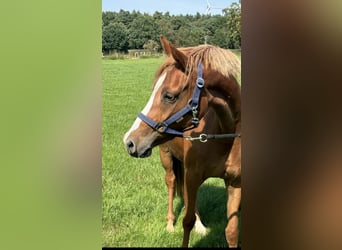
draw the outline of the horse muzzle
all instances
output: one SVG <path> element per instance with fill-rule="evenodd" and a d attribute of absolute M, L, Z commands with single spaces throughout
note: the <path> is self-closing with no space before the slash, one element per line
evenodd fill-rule
<path fill-rule="evenodd" d="M 143 145 L 140 147 L 139 148 L 137 144 L 133 139 L 127 138 L 125 142 L 126 148 L 128 153 L 133 157 L 140 158 L 144 158 L 149 157 L 152 153 L 152 147 L 148 145 Z"/>

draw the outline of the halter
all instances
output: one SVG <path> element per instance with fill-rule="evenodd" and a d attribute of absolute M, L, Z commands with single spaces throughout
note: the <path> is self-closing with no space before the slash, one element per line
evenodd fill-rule
<path fill-rule="evenodd" d="M 201 142 L 205 142 L 209 139 L 222 138 L 229 138 L 240 137 L 240 134 L 230 134 L 212 135 L 202 134 L 198 137 L 184 136 L 184 131 L 197 127 L 199 123 L 198 112 L 198 108 L 200 96 L 201 91 L 204 85 L 203 72 L 202 65 L 200 62 L 198 65 L 198 70 L 196 84 L 193 94 L 192 98 L 185 107 L 184 107 L 166 120 L 162 122 L 156 122 L 149 118 L 141 112 L 138 115 L 139 118 L 152 128 L 157 131 L 161 133 L 165 133 L 174 135 L 179 137 L 183 137 L 188 140 L 200 140 Z M 174 123 L 181 120 L 185 114 L 192 112 L 192 127 L 184 129 L 181 131 L 174 129 L 170 128 L 169 126 Z"/>
<path fill-rule="evenodd" d="M 198 71 L 196 85 L 193 94 L 192 98 L 187 105 L 163 122 L 156 122 L 152 120 L 140 112 L 138 115 L 139 118 L 155 130 L 161 133 L 166 133 L 178 136 L 183 137 L 183 131 L 197 127 L 199 123 L 198 114 L 198 106 L 200 97 L 201 89 L 203 88 L 204 84 L 202 65 L 200 62 L 198 65 Z M 172 124 L 182 119 L 185 114 L 190 112 L 192 113 L 192 123 L 193 127 L 185 129 L 181 131 L 176 130 L 169 127 Z"/>

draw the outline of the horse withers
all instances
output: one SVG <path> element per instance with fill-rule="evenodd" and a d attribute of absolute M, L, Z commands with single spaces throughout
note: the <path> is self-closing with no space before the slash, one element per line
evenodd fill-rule
<path fill-rule="evenodd" d="M 171 162 L 172 166 L 181 163 L 183 174 L 177 182 L 182 188 L 185 207 L 183 221 L 183 247 L 188 247 L 190 234 L 196 220 L 196 206 L 197 192 L 201 184 L 209 177 L 223 178 L 227 189 L 227 225 L 225 231 L 226 239 L 229 247 L 238 247 L 238 214 L 241 198 L 241 89 L 237 80 L 240 73 L 240 62 L 236 55 L 229 50 L 210 45 L 202 45 L 194 47 L 177 48 L 161 35 L 161 42 L 167 58 L 157 71 L 152 93 L 148 102 L 124 137 L 124 142 L 128 152 L 132 156 L 142 158 L 150 156 L 153 148 L 160 145 L 161 152 L 161 160 L 168 176 L 168 161 L 177 159 Z"/>

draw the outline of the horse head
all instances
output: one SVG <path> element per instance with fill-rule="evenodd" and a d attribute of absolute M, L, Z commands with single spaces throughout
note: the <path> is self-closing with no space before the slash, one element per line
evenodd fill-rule
<path fill-rule="evenodd" d="M 157 72 L 152 93 L 146 105 L 137 118 L 130 129 L 125 135 L 123 141 L 127 148 L 128 153 L 132 156 L 141 158 L 151 156 L 152 148 L 177 136 L 182 136 L 184 131 L 197 126 L 199 121 L 204 114 L 205 110 L 208 105 L 207 93 L 203 85 L 204 84 L 203 75 L 204 70 L 202 64 L 198 65 L 198 68 L 189 67 L 188 60 L 188 55 L 189 49 L 178 49 L 170 42 L 161 35 L 161 42 L 167 58 Z"/>

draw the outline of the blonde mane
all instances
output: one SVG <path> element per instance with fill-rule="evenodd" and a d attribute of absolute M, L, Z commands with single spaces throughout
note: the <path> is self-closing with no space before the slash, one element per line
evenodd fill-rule
<path fill-rule="evenodd" d="M 200 45 L 195 47 L 177 48 L 182 52 L 188 57 L 186 69 L 189 78 L 192 74 L 194 69 L 197 69 L 198 62 L 202 62 L 203 66 L 208 69 L 219 72 L 224 76 L 228 78 L 232 77 L 238 80 L 241 74 L 241 63 L 238 57 L 231 50 L 225 49 L 211 45 Z M 164 62 L 156 73 L 156 75 L 160 75 L 165 68 L 176 63 L 172 57 L 168 57 L 166 61 Z"/>
<path fill-rule="evenodd" d="M 188 58 L 187 69 L 190 76 L 193 69 L 197 68 L 198 63 L 201 61 L 205 68 L 210 69 L 213 71 L 216 71 L 228 78 L 233 77 L 236 79 L 240 76 L 241 72 L 241 64 L 239 58 L 231 51 L 227 49 L 222 49 L 222 48 L 210 45 L 199 45 L 201 46 L 193 47 L 190 51 L 186 48 L 184 52 L 188 51 Z M 182 51 L 184 50 L 180 49 Z"/>

